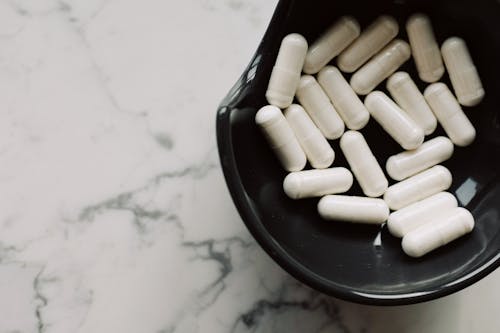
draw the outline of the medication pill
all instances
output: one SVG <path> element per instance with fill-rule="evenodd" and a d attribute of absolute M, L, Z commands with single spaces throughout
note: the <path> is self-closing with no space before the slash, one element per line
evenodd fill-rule
<path fill-rule="evenodd" d="M 406 28 L 412 52 L 420 79 L 429 83 L 438 81 L 444 73 L 444 67 L 439 46 L 436 41 L 433 31 L 430 19 L 425 14 L 414 14 L 407 20 Z"/>
<path fill-rule="evenodd" d="M 370 197 L 377 197 L 382 195 L 386 190 L 388 186 L 388 182 L 380 166 L 375 157 L 372 153 L 365 139 L 361 133 L 356 131 L 348 131 L 340 138 L 340 147 L 346 159 L 364 194 Z"/>
<path fill-rule="evenodd" d="M 351 173 L 348 169 L 341 167 L 337 167 L 333 168 L 316 170 L 308 170 L 293 172 L 287 175 L 284 180 L 283 185 L 284 190 L 289 198 L 296 199 L 315 197 L 323 196 L 328 194 L 343 193 L 349 190 L 353 183 L 353 177 Z"/>
<path fill-rule="evenodd" d="M 449 74 L 450 79 L 456 95 L 461 105 L 468 106 L 476 106 L 483 98 L 485 93 L 480 80 L 479 75 L 470 55 L 464 40 L 457 37 L 450 37 L 442 45 L 441 50 L 444 61 Z"/>
<path fill-rule="evenodd" d="M 297 104 L 291 104 L 284 112 L 285 117 L 293 131 L 312 167 L 315 168 L 320 169 L 329 167 L 333 162 L 335 155 L 333 150 L 328 142 L 307 114 L 303 107 Z"/>
<path fill-rule="evenodd" d="M 318 81 L 339 114 L 349 129 L 358 130 L 364 127 L 369 122 L 369 114 L 364 105 L 340 72 L 335 66 L 326 66 L 318 73 Z"/>
<path fill-rule="evenodd" d="M 427 223 L 408 233 L 402 240 L 402 247 L 405 253 L 412 257 L 420 257 L 472 231 L 474 227 L 474 219 L 471 213 L 465 208 L 458 207 L 448 212 L 447 214 Z"/>
<path fill-rule="evenodd" d="M 318 203 L 318 211 L 321 217 L 327 220 L 335 220 L 355 223 L 378 224 L 384 223 L 387 219 L 389 214 L 389 210 L 386 204 L 382 199 L 352 196 L 338 195 L 326 195 Z"/>
<path fill-rule="evenodd" d="M 360 27 L 358 23 L 354 18 L 347 16 L 343 16 L 327 30 L 310 46 L 306 56 L 303 71 L 308 74 L 314 74 L 316 73 L 350 44 L 354 40 L 360 35 Z"/>
<path fill-rule="evenodd" d="M 260 127 L 263 133 L 274 152 L 286 171 L 298 171 L 303 169 L 307 161 L 306 156 L 291 128 L 285 118 L 280 109 L 275 106 L 268 105 L 263 107 L 256 113 L 255 120 Z"/>
<path fill-rule="evenodd" d="M 386 168 L 387 172 L 391 178 L 399 181 L 416 174 L 424 170 L 440 163 L 448 159 L 452 156 L 454 149 L 453 143 L 447 138 L 443 136 L 439 136 L 425 142 L 415 150 L 405 151 L 389 157 L 386 163 Z"/>
<path fill-rule="evenodd" d="M 387 225 L 390 232 L 393 236 L 401 238 L 413 230 L 426 223 L 432 220 L 439 219 L 442 215 L 447 213 L 458 206 L 457 199 L 451 193 L 445 192 L 441 192 L 407 206 L 390 214 L 387 221 Z"/>
<path fill-rule="evenodd" d="M 434 83 L 427 87 L 424 92 L 424 96 L 436 117 L 448 136 L 455 145 L 460 146 L 466 146 L 470 144 L 474 141 L 476 134 L 474 127 L 461 108 L 455 97 L 444 83 Z"/>
<path fill-rule="evenodd" d="M 297 99 L 304 108 L 316 125 L 327 139 L 337 139 L 344 133 L 344 124 L 342 120 L 327 96 L 319 84 L 313 76 L 309 75 L 303 75 L 300 80 L 296 95 Z"/>
<path fill-rule="evenodd" d="M 426 101 L 423 95 L 407 72 L 395 72 L 387 81 L 386 86 L 393 98 L 396 102 L 424 132 L 425 135 L 431 134 L 437 128 L 437 121 Z"/>
<path fill-rule="evenodd" d="M 449 170 L 443 166 L 437 165 L 391 186 L 387 189 L 384 195 L 384 199 L 391 210 L 398 210 L 411 204 L 426 198 L 439 192 L 447 190 L 451 186 L 452 180 L 452 176 Z"/>
<path fill-rule="evenodd" d="M 380 91 L 373 91 L 366 97 L 364 102 L 366 107 L 371 115 L 395 141 L 401 145 L 405 149 L 414 149 L 421 145 L 424 139 L 424 132 L 405 112 L 384 93 Z"/>
<path fill-rule="evenodd" d="M 294 33 L 286 36 L 282 41 L 270 78 L 265 96 L 270 105 L 274 105 L 280 108 L 286 108 L 292 103 L 300 78 L 301 72 L 308 46 L 304 37 L 298 34 Z"/>
<path fill-rule="evenodd" d="M 411 52 L 408 43 L 397 38 L 385 47 L 376 55 L 359 69 L 351 78 L 350 83 L 355 92 L 361 95 L 365 95 L 372 91 L 376 86 L 393 73 L 405 62 L 410 58 Z"/>
<path fill-rule="evenodd" d="M 393 17 L 384 15 L 379 17 L 368 27 L 362 32 L 360 36 L 339 55 L 337 62 L 338 66 L 342 71 L 350 73 L 356 70 L 375 54 L 378 52 L 398 34 L 399 28 L 397 22 Z"/>

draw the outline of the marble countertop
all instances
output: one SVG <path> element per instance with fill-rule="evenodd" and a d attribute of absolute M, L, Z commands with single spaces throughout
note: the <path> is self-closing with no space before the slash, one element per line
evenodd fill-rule
<path fill-rule="evenodd" d="M 357 305 L 323 296 L 297 282 L 270 260 L 249 235 L 230 199 L 219 165 L 214 132 L 216 107 L 251 58 L 277 2 L 265 0 L 190 0 L 184 1 L 134 0 L 1 0 L 0 11 L 0 333 L 136 332 L 147 333 L 233 332 L 459 332 L 497 333 L 500 328 L 500 274 L 499 270 L 466 290 L 433 302 L 411 306 L 386 308 Z"/>

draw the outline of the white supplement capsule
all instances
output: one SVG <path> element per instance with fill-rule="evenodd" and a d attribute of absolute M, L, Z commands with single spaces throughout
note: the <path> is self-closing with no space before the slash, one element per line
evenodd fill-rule
<path fill-rule="evenodd" d="M 403 110 L 384 93 L 380 91 L 373 91 L 366 97 L 364 102 L 366 107 L 371 115 L 395 141 L 401 145 L 405 149 L 414 149 L 421 145 L 424 139 L 424 132 Z"/>
<path fill-rule="evenodd" d="M 340 72 L 335 66 L 326 66 L 318 73 L 318 81 L 321 86 L 328 96 L 330 100 L 348 128 L 354 130 L 358 130 L 364 127 L 368 122 L 370 116 L 364 105 Z"/>
<path fill-rule="evenodd" d="M 444 83 L 434 83 L 427 87 L 424 92 L 424 96 L 436 117 L 448 136 L 455 145 L 460 146 L 466 146 L 470 144 L 474 141 L 476 134 L 474 127 L 461 108 L 455 97 Z"/>
<path fill-rule="evenodd" d="M 365 139 L 361 133 L 356 131 L 348 131 L 340 138 L 340 147 L 346 159 L 364 194 L 370 197 L 377 197 L 382 195 L 386 190 L 388 186 L 388 182 L 378 162 L 369 147 Z"/>
<path fill-rule="evenodd" d="M 326 195 L 318 203 L 318 211 L 321 217 L 327 220 L 335 220 L 356 223 L 377 224 L 381 224 L 385 222 L 389 215 L 389 210 L 386 204 L 382 199 L 352 196 L 338 195 Z"/>
<path fill-rule="evenodd" d="M 359 69 L 351 78 L 350 83 L 355 92 L 361 95 L 365 95 L 372 91 L 376 86 L 393 73 L 405 62 L 410 58 L 411 52 L 408 43 L 399 39 L 396 39 L 389 44 L 370 60 Z"/>
<path fill-rule="evenodd" d="M 476 106 L 483 98 L 485 93 L 476 68 L 473 62 L 466 45 L 463 39 L 456 37 L 451 37 L 444 42 L 441 48 L 442 55 L 454 90 L 460 104 L 467 106 Z"/>
<path fill-rule="evenodd" d="M 299 81 L 308 46 L 304 37 L 298 34 L 294 33 L 286 36 L 282 41 L 270 78 L 267 90 L 265 96 L 270 105 L 274 105 L 280 108 L 286 108 L 292 103 Z"/>
<path fill-rule="evenodd" d="M 263 133 L 285 170 L 290 171 L 298 171 L 303 169 L 307 161 L 306 156 L 301 147 L 296 137 L 281 111 L 277 106 L 268 105 L 263 107 L 256 113 L 255 120 L 257 125 L 259 125 Z"/>
<path fill-rule="evenodd" d="M 405 151 L 389 157 L 386 163 L 386 168 L 387 172 L 391 178 L 399 181 L 411 176 L 449 159 L 452 156 L 454 149 L 453 143 L 447 138 L 443 136 L 439 136 L 425 142 L 415 150 Z"/>
<path fill-rule="evenodd" d="M 312 167 L 318 169 L 328 168 L 333 162 L 335 155 L 333 150 L 328 142 L 301 106 L 297 104 L 291 104 L 284 112 L 285 117 L 293 131 L 308 159 Z"/>
<path fill-rule="evenodd" d="M 444 73 L 444 67 L 441 56 L 440 50 L 435 38 L 430 20 L 425 14 L 414 14 L 407 20 L 406 28 L 412 52 L 420 79 L 429 83 L 438 81 Z"/>
<path fill-rule="evenodd" d="M 425 135 L 431 134 L 437 128 L 437 121 L 426 101 L 423 95 L 407 72 L 397 72 L 390 76 L 387 82 L 386 86 L 395 101 L 415 122 L 423 130 Z"/>
<path fill-rule="evenodd" d="M 356 70 L 375 54 L 378 52 L 398 34 L 399 28 L 397 22 L 393 17 L 384 15 L 377 18 L 370 26 L 366 28 L 356 40 L 339 55 L 337 62 L 338 66 L 342 71 L 350 73 Z"/>
<path fill-rule="evenodd" d="M 310 47 L 306 56 L 303 71 L 308 74 L 314 74 L 316 73 L 350 44 L 355 39 L 360 35 L 360 27 L 357 21 L 354 18 L 347 16 L 342 17 L 320 36 Z"/>
<path fill-rule="evenodd" d="M 343 193 L 349 190 L 353 183 L 353 177 L 351 173 L 348 169 L 341 167 L 337 167 L 333 168 L 316 170 L 308 170 L 293 172 L 287 175 L 284 180 L 283 185 L 284 190 L 289 198 L 296 199 L 315 197 L 323 196 L 328 194 Z"/>
<path fill-rule="evenodd" d="M 450 211 L 444 216 L 440 217 L 435 220 L 425 224 L 407 234 L 402 241 L 402 247 L 405 253 L 412 257 L 420 257 L 472 231 L 474 227 L 474 219 L 471 213 L 465 208 L 458 207 Z"/>
<path fill-rule="evenodd" d="M 451 193 L 445 192 L 441 192 L 405 207 L 390 214 L 387 221 L 387 225 L 390 232 L 393 236 L 401 238 L 413 230 L 426 223 L 442 216 L 458 206 L 457 200 Z"/>
<path fill-rule="evenodd" d="M 391 210 L 398 210 L 411 204 L 426 198 L 432 195 L 446 190 L 451 186 L 452 180 L 452 176 L 449 170 L 441 165 L 437 165 L 391 186 L 387 189 L 384 195 L 384 199 Z"/>
<path fill-rule="evenodd" d="M 337 139 L 344 133 L 344 124 L 328 97 L 314 77 L 310 75 L 303 75 L 300 80 L 299 85 L 297 89 L 296 96 L 301 105 L 302 105 L 313 121 L 327 139 Z"/>

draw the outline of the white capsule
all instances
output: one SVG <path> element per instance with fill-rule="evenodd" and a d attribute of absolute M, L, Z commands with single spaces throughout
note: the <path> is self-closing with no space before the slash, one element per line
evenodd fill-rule
<path fill-rule="evenodd" d="M 326 195 L 318 203 L 318 211 L 321 217 L 327 220 L 335 220 L 355 223 L 378 224 L 384 223 L 387 219 L 389 214 L 389 210 L 386 204 L 382 199 L 352 196 L 338 195 Z"/>
<path fill-rule="evenodd" d="M 364 102 L 366 107 L 371 115 L 395 141 L 401 145 L 405 149 L 414 149 L 421 145 L 424 139 L 424 134 L 422 129 L 395 103 L 384 93 L 380 91 L 373 91 L 366 97 Z"/>
<path fill-rule="evenodd" d="M 358 130 L 364 127 L 369 122 L 369 114 L 364 105 L 337 68 L 333 66 L 326 66 L 318 73 L 318 81 L 339 114 L 349 129 Z"/>
<path fill-rule="evenodd" d="M 384 15 L 377 18 L 371 25 L 366 28 L 356 40 L 339 55 L 337 62 L 338 66 L 342 71 L 350 73 L 356 70 L 375 54 L 378 52 L 398 34 L 399 28 L 397 22 L 393 17 Z"/>
<path fill-rule="evenodd" d="M 427 87 L 424 92 L 424 96 L 436 117 L 448 136 L 455 145 L 460 146 L 466 146 L 470 144 L 474 141 L 476 134 L 474 127 L 461 108 L 455 97 L 444 83 L 434 83 Z"/>
<path fill-rule="evenodd" d="M 391 75 L 387 81 L 386 86 L 393 98 L 397 103 L 415 122 L 423 130 L 426 135 L 430 134 L 437 128 L 437 121 L 426 101 L 423 95 L 407 72 L 397 72 Z"/>
<path fill-rule="evenodd" d="M 295 199 L 317 197 L 329 194 L 342 193 L 347 192 L 353 184 L 353 177 L 351 173 L 348 169 L 341 167 L 334 168 L 317 170 L 308 170 L 293 172 L 287 175 L 284 180 L 283 185 L 284 190 L 288 197 Z"/>
<path fill-rule="evenodd" d="M 457 200 L 451 193 L 445 192 L 441 192 L 407 206 L 390 214 L 387 221 L 387 225 L 390 232 L 393 236 L 401 238 L 413 230 L 430 221 L 440 217 L 458 206 Z"/>
<path fill-rule="evenodd" d="M 398 210 L 411 204 L 426 198 L 432 195 L 446 190 L 451 186 L 452 180 L 452 176 L 449 170 L 441 165 L 437 165 L 391 186 L 387 189 L 384 195 L 384 199 L 389 207 L 393 210 Z"/>
<path fill-rule="evenodd" d="M 372 91 L 376 86 L 393 73 L 405 62 L 410 58 L 411 52 L 408 43 L 399 39 L 395 39 L 364 65 L 351 77 L 350 83 L 355 92 L 361 95 L 365 95 Z"/>
<path fill-rule="evenodd" d="M 439 136 L 425 142 L 415 150 L 405 151 L 389 157 L 386 163 L 386 168 L 387 172 L 391 178 L 399 181 L 416 174 L 424 170 L 447 160 L 452 156 L 454 149 L 453 143 L 447 138 L 443 136 Z"/>
<path fill-rule="evenodd" d="M 270 78 L 265 96 L 270 105 L 274 105 L 280 108 L 286 108 L 292 103 L 299 81 L 301 72 L 308 46 L 304 37 L 298 34 L 294 33 L 286 36 L 282 41 Z"/>
<path fill-rule="evenodd" d="M 301 147 L 296 137 L 281 111 L 277 106 L 268 105 L 263 107 L 256 113 L 255 120 L 257 125 L 259 125 L 263 133 L 274 152 L 286 171 L 298 171 L 303 169 L 307 161 L 306 156 Z"/>
<path fill-rule="evenodd" d="M 465 208 L 458 207 L 448 212 L 447 216 L 442 216 L 421 226 L 407 234 L 402 241 L 402 247 L 405 253 L 412 257 L 420 257 L 472 231 L 474 227 L 474 219 L 471 213 Z"/>
<path fill-rule="evenodd" d="M 350 44 L 355 39 L 360 35 L 360 27 L 357 21 L 354 18 L 347 16 L 342 17 L 320 36 L 310 47 L 306 56 L 303 71 L 308 74 L 314 74 L 316 73 Z"/>
<path fill-rule="evenodd" d="M 285 117 L 293 131 L 308 159 L 312 167 L 318 169 L 328 168 L 333 162 L 335 155 L 333 150 L 328 142 L 301 106 L 297 104 L 291 104 L 284 112 Z"/>
<path fill-rule="evenodd" d="M 340 147 L 346 159 L 364 194 L 370 197 L 377 197 L 382 195 L 386 190 L 388 186 L 388 182 L 378 162 L 369 147 L 365 139 L 361 133 L 356 131 L 348 131 L 340 138 Z"/>
<path fill-rule="evenodd" d="M 464 40 L 457 37 L 450 37 L 442 45 L 441 50 L 444 61 L 449 74 L 450 79 L 456 95 L 461 105 L 468 106 L 476 106 L 483 98 L 485 93 L 479 75 L 470 55 Z"/>
<path fill-rule="evenodd" d="M 327 139 L 337 139 L 344 133 L 344 124 L 328 97 L 314 77 L 310 75 L 303 75 L 300 80 L 299 85 L 297 89 L 296 96 L 301 105 L 302 105 L 313 121 Z"/>
<path fill-rule="evenodd" d="M 412 52 L 420 79 L 429 83 L 438 81 L 444 73 L 444 67 L 441 56 L 440 50 L 435 38 L 430 20 L 425 14 L 414 14 L 407 20 L 406 28 Z"/>

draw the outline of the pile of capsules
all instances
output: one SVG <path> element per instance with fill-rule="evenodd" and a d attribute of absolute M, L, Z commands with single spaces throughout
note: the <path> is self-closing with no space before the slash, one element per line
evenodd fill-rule
<path fill-rule="evenodd" d="M 450 158 L 455 146 L 466 146 L 472 143 L 477 133 L 460 106 L 475 106 L 484 98 L 484 90 L 464 40 L 457 37 L 447 38 L 439 49 L 429 18 L 423 14 L 414 14 L 407 20 L 406 27 L 409 43 L 396 37 L 400 29 L 395 19 L 389 16 L 380 16 L 362 32 L 357 21 L 349 16 L 341 17 L 309 47 L 304 37 L 296 33 L 289 34 L 282 41 L 266 92 L 267 104 L 257 112 L 255 119 L 282 166 L 290 172 L 283 181 L 284 192 L 292 199 L 319 197 L 318 212 L 322 218 L 356 223 L 381 224 L 386 223 L 391 234 L 402 239 L 402 248 L 408 256 L 419 257 L 472 231 L 475 222 L 470 212 L 458 206 L 456 198 L 446 190 L 452 185 L 452 175 L 447 168 L 438 164 Z M 360 130 L 368 123 L 370 116 L 402 147 L 402 152 L 389 157 L 386 163 L 387 174 L 398 182 L 390 186 L 383 171 Z M 430 83 L 422 94 L 408 73 L 396 70 L 413 56 L 420 80 Z M 327 140 L 334 140 L 340 138 L 340 147 L 351 169 L 331 166 L 336 154 Z M 353 183 L 353 174 L 366 197 L 337 195 L 348 191 Z M 439 136 L 424 142 L 424 136 L 434 132 L 439 122 L 448 137 Z M 443 83 L 437 82 L 444 74 L 446 68 L 455 94 Z M 391 97 L 380 91 L 372 91 L 387 78 L 386 85 Z M 342 72 L 353 73 L 348 83 Z M 302 171 L 308 161 L 313 169 Z M 329 64 L 335 56 L 338 68 Z M 366 95 L 363 103 L 358 95 Z M 292 104 L 295 97 L 299 104 Z"/>

